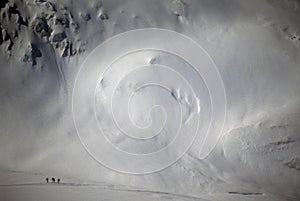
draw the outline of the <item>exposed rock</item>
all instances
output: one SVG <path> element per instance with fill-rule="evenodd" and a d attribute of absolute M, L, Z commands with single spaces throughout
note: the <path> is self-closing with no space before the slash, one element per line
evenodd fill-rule
<path fill-rule="evenodd" d="M 11 51 L 12 47 L 13 47 L 14 43 L 11 38 L 10 40 L 9 38 L 8 46 L 7 47 L 7 51 Z"/>
<path fill-rule="evenodd" d="M 71 31 L 72 29 L 72 31 L 77 33 L 78 29 L 79 29 L 79 25 L 76 23 L 75 22 L 71 22 L 70 24 L 72 28 Z"/>
<path fill-rule="evenodd" d="M 6 12 L 3 12 L 1 13 L 2 21 L 5 19 L 6 19 Z"/>
<path fill-rule="evenodd" d="M 270 145 L 280 146 L 281 145 L 286 145 L 296 142 L 296 140 L 294 140 L 289 137 L 287 137 L 287 139 L 282 140 L 270 143 Z"/>
<path fill-rule="evenodd" d="M 0 3 L 0 9 L 4 8 L 9 1 L 7 0 L 1 0 Z"/>
<path fill-rule="evenodd" d="M 63 32 L 58 32 L 54 34 L 53 33 L 52 42 L 56 43 L 54 42 L 60 42 L 64 40 L 66 37 L 67 39 L 67 37 L 66 33 L 62 31 Z"/>
<path fill-rule="evenodd" d="M 46 2 L 41 3 L 41 6 L 44 6 L 47 11 L 50 11 L 55 12 L 56 10 L 56 8 L 54 4 L 48 1 Z"/>
<path fill-rule="evenodd" d="M 60 16 L 56 17 L 55 22 L 56 25 L 60 25 L 66 28 L 69 28 L 70 24 L 70 19 L 69 21 L 68 16 L 64 15 L 62 16 Z"/>
<path fill-rule="evenodd" d="M 5 48 L 3 49 L 7 52 L 10 52 L 14 43 L 10 34 L 4 29 L 2 29 L 1 33 L 0 37 L 1 36 L 0 42 L 1 46 L 3 44 Z"/>
<path fill-rule="evenodd" d="M 288 27 L 280 27 L 279 30 L 284 34 L 286 38 L 296 43 L 296 44 L 300 44 L 300 30 L 298 29 L 299 30 L 295 29 L 292 29 Z"/>
<path fill-rule="evenodd" d="M 37 46 L 37 45 L 30 43 L 27 48 L 27 50 L 25 54 L 22 59 L 22 61 L 23 61 L 27 63 L 31 63 L 32 66 L 36 65 L 36 58 L 43 56 L 41 52 Z"/>
<path fill-rule="evenodd" d="M 55 47 L 56 47 L 58 53 L 61 57 L 65 57 L 74 56 L 77 52 L 77 50 L 75 49 L 73 44 L 69 41 L 65 39 L 59 43 L 56 43 Z"/>
<path fill-rule="evenodd" d="M 27 27 L 28 25 L 28 20 L 26 17 L 25 20 L 22 16 L 20 19 L 20 24 L 21 24 Z"/>
<path fill-rule="evenodd" d="M 41 57 L 42 55 L 36 44 L 47 42 L 55 49 L 56 53 L 63 57 L 72 56 L 85 50 L 79 50 L 80 44 L 79 45 L 80 40 L 77 34 L 78 34 L 79 25 L 74 19 L 71 12 L 65 5 L 44 0 L 34 0 L 33 4 L 26 1 L 18 1 L 18 3 L 14 3 L 15 1 L 10 2 L 7 0 L 3 0 L 0 5 L 1 9 L 0 14 L 0 44 L 2 47 L 3 52 L 6 56 L 15 55 L 24 55 L 19 61 L 22 61 L 36 65 L 36 58 Z M 31 37 L 32 32 L 38 36 L 37 40 L 40 40 L 32 44 L 27 47 L 22 43 L 28 39 L 26 38 Z M 89 21 L 92 16 L 88 13 L 84 13 L 80 15 L 85 21 Z M 93 6 L 99 10 L 102 6 L 102 2 L 96 2 Z M 108 15 L 102 15 L 103 19 L 108 19 Z M 22 26 L 25 26 L 25 32 L 21 31 Z M 15 43 L 18 48 L 13 48 Z"/>
<path fill-rule="evenodd" d="M 103 20 L 108 20 L 109 18 L 107 14 L 106 13 L 102 13 L 101 15 L 100 13 L 100 19 Z"/>
<path fill-rule="evenodd" d="M 10 39 L 10 37 L 6 30 L 4 28 L 2 31 L 2 35 L 3 41 L 6 41 Z"/>
<path fill-rule="evenodd" d="M 294 42 L 300 43 L 300 32 L 296 33 L 293 33 L 290 38 L 292 39 L 290 40 L 296 41 Z"/>
<path fill-rule="evenodd" d="M 3 38 L 2 31 L 0 31 L 0 46 L 3 42 Z"/>
<path fill-rule="evenodd" d="M 41 57 L 42 55 L 41 51 L 38 49 L 37 45 L 33 44 L 30 44 L 29 49 L 31 53 L 34 58 Z"/>
<path fill-rule="evenodd" d="M 88 21 L 91 19 L 91 15 L 88 13 L 81 13 L 80 16 L 83 20 Z"/>
<path fill-rule="evenodd" d="M 34 0 L 34 4 L 40 4 L 46 2 L 46 0 Z"/>
<path fill-rule="evenodd" d="M 51 30 L 47 23 L 46 19 L 44 18 L 39 17 L 35 18 L 32 24 L 34 32 L 41 36 L 42 37 L 49 37 L 51 33 Z"/>
<path fill-rule="evenodd" d="M 13 38 L 16 39 L 17 39 L 19 35 L 17 30 L 16 29 L 13 33 Z"/>
<path fill-rule="evenodd" d="M 292 169 L 294 169 L 298 171 L 300 171 L 300 158 L 296 157 L 291 160 L 285 163 L 286 166 Z"/>
<path fill-rule="evenodd" d="M 180 0 L 173 0 L 171 5 L 171 9 L 173 13 L 177 16 L 184 16 L 185 14 L 185 7 L 184 3 Z"/>
<path fill-rule="evenodd" d="M 15 4 L 11 7 L 9 7 L 8 12 L 10 14 L 16 14 L 20 15 L 20 13 L 18 9 L 17 10 L 17 5 Z"/>

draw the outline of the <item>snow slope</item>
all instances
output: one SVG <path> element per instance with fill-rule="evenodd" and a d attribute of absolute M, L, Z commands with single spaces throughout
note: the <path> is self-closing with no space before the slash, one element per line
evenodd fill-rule
<path fill-rule="evenodd" d="M 10 0 L 1 2 L 0 72 L 0 200 L 164 200 L 295 200 L 300 200 L 300 134 L 300 49 L 300 1 L 296 0 L 150 0 L 96 0 L 86 1 L 64 0 Z M 116 147 L 130 153 L 144 154 L 161 149 L 171 142 L 178 130 L 181 137 L 175 146 L 158 157 L 137 160 L 113 154 L 105 147 L 98 134 L 87 127 L 94 119 L 94 112 L 100 127 Z M 168 36 L 156 35 L 135 35 L 127 40 L 112 40 L 113 36 L 130 31 L 144 28 L 156 28 L 177 32 Z M 45 177 L 61 177 L 62 185 L 45 185 Z M 134 137 L 153 139 L 146 143 L 134 142 Z M 143 88 L 142 84 L 151 82 L 162 87 Z M 209 125 L 213 125 L 209 136 L 203 145 L 205 134 Z M 116 115 L 111 122 L 110 109 L 111 101 Z M 202 48 L 193 50 L 189 41 L 194 41 Z M 199 71 L 205 67 L 216 67 L 217 71 Z M 132 167 L 138 174 L 123 174 Z M 142 174 L 154 168 L 163 167 L 151 174 Z M 201 149 L 210 154 L 206 157 L 199 157 Z M 193 146 L 189 147 L 193 134 L 197 134 Z M 99 47 L 107 39 L 115 42 Z M 138 51 L 121 56 L 130 49 Z M 106 72 L 104 63 L 112 63 Z M 183 38 L 178 41 L 176 33 L 182 34 Z M 223 116 L 226 120 L 223 128 L 222 121 Z M 150 70 L 142 66 L 153 66 Z M 153 138 L 153 134 L 160 134 L 164 134 Z M 222 85 L 226 96 L 224 101 Z M 221 110 L 224 103 L 226 111 Z M 132 135 L 123 137 L 123 133 Z M 164 48 L 169 51 L 158 51 Z M 95 99 L 89 99 L 92 94 Z M 121 113 L 127 109 L 128 113 Z"/>

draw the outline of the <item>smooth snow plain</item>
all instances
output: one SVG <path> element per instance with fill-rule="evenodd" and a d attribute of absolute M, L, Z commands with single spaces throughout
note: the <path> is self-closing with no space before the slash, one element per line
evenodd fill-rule
<path fill-rule="evenodd" d="M 0 201 L 61 200 L 194 200 L 205 201 L 232 200 L 267 201 L 300 200 L 300 99 L 300 1 L 296 0 L 133 0 L 96 0 L 86 1 L 64 0 L 13 0 L 1 2 L 0 68 Z M 45 177 L 61 177 L 62 183 L 46 183 Z"/>

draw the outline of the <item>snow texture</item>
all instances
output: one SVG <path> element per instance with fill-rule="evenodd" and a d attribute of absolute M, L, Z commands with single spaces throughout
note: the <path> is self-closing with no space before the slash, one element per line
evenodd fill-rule
<path fill-rule="evenodd" d="M 0 201 L 63 200 L 151 200 L 248 201 L 300 201 L 300 28 L 300 0 L 294 0 L 150 0 L 96 0 L 86 1 L 64 0 L 1 0 L 0 5 L 0 195 Z M 174 31 L 192 39 L 208 53 L 218 70 L 226 93 L 226 102 L 207 98 L 217 92 L 208 90 L 205 84 L 205 76 L 195 79 L 188 62 L 171 53 L 150 49 L 132 53 L 117 60 L 99 79 L 96 86 L 91 86 L 91 77 L 83 77 L 76 86 L 76 78 L 80 73 L 81 66 L 89 62 L 88 57 L 105 41 L 124 32 L 146 28 L 155 28 Z M 218 123 L 211 128 L 222 127 L 222 132 L 214 133 L 210 136 L 216 143 L 207 157 L 199 158 L 201 138 L 197 138 L 192 146 L 170 166 L 150 174 L 124 174 L 101 165 L 89 151 L 94 150 L 107 161 L 123 165 L 120 169 L 130 167 L 134 162 L 122 157 L 112 158 L 102 146 L 84 147 L 77 128 L 87 125 L 94 119 L 94 111 L 105 133 L 109 133 L 108 138 L 116 147 L 131 153 L 143 154 L 156 151 L 169 144 L 182 124 L 187 140 L 195 126 L 195 117 L 200 118 L 199 129 L 208 128 L 210 118 L 223 112 L 214 110 L 221 104 L 226 104 L 226 120 L 223 127 Z M 99 61 L 94 62 L 95 70 L 101 68 L 101 64 L 111 62 L 113 57 L 127 47 L 139 47 L 149 39 L 138 36 L 125 42 L 126 47 L 104 45 L 99 55 Z M 72 109 L 74 86 L 82 92 L 95 91 L 95 104 L 81 105 L 74 124 Z M 172 150 L 154 162 L 159 167 L 169 159 L 180 155 L 179 150 Z M 154 37 L 153 48 L 179 44 L 170 37 L 168 41 Z M 117 97 L 115 105 L 117 123 L 109 121 L 110 97 Z M 148 79 L 163 83 L 170 88 L 149 88 L 141 86 Z M 200 57 L 200 52 L 191 51 L 183 44 L 178 52 L 183 51 L 192 58 Z M 61 177 L 61 184 L 46 183 L 45 177 Z M 124 76 L 134 67 L 127 64 L 149 67 L 134 71 L 133 76 Z M 173 74 L 164 72 L 161 64 L 168 64 L 174 69 Z M 133 137 L 139 137 L 152 140 L 144 144 L 134 142 Z M 92 144 L 100 136 L 91 134 L 85 138 Z M 190 86 L 175 76 L 178 72 L 182 74 Z M 142 164 L 135 169 L 151 168 L 152 163 Z M 133 127 L 146 130 L 141 134 L 131 131 Z M 132 93 L 127 104 L 121 101 Z M 82 103 L 91 103 L 82 95 Z M 191 93 L 189 86 L 198 93 Z M 133 136 L 121 136 L 128 132 Z M 130 112 L 122 114 L 123 109 Z"/>

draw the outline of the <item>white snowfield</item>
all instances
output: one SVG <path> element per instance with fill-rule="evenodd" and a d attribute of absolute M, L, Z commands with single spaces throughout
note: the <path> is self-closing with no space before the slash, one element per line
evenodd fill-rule
<path fill-rule="evenodd" d="M 65 0 L 1 0 L 0 5 L 0 195 L 0 201 L 70 200 L 107 201 L 111 200 L 188 201 L 194 200 L 203 201 L 300 201 L 300 0 L 92 0 L 87 1 Z M 52 177 L 61 179 L 59 183 L 50 181 Z"/>

